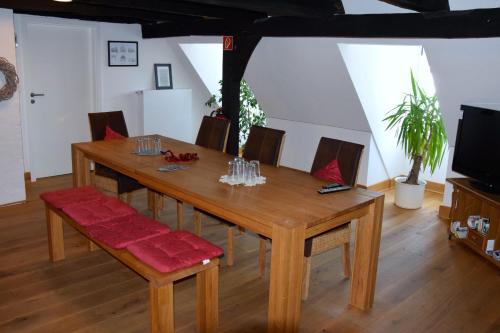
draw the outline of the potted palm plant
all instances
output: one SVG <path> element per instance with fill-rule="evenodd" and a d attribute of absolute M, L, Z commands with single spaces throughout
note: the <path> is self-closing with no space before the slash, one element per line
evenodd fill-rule
<path fill-rule="evenodd" d="M 406 156 L 412 160 L 412 166 L 407 177 L 396 177 L 395 181 L 396 185 L 395 204 L 400 207 L 410 209 L 416 209 L 422 206 L 426 181 L 418 178 L 422 169 L 429 167 L 432 174 L 441 165 L 447 144 L 447 138 L 441 113 L 436 96 L 428 96 L 419 86 L 411 71 L 412 93 L 405 96 L 401 104 L 392 109 L 384 120 L 388 123 L 386 130 L 396 128 L 397 144 L 402 146 Z"/>

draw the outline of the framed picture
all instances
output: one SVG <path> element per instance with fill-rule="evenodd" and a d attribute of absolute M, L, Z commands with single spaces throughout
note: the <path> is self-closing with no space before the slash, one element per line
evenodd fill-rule
<path fill-rule="evenodd" d="M 171 64 L 155 64 L 154 67 L 155 75 L 156 89 L 173 89 L 172 77 Z"/>
<path fill-rule="evenodd" d="M 138 42 L 118 41 L 108 41 L 108 66 L 113 67 L 119 67 L 138 66 Z"/>

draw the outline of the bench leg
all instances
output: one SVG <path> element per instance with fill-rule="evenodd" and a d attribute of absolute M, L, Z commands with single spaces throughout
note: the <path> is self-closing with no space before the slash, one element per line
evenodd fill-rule
<path fill-rule="evenodd" d="M 47 229 L 48 239 L 49 255 L 52 262 L 63 260 L 65 257 L 64 246 L 63 223 L 62 217 L 61 217 L 49 208 L 46 208 L 46 213 Z"/>
<path fill-rule="evenodd" d="M 218 323 L 218 266 L 214 266 L 196 274 L 196 307 L 197 329 L 199 333 L 212 333 L 217 331 Z"/>
<path fill-rule="evenodd" d="M 150 282 L 149 284 L 150 298 L 150 306 L 151 328 L 151 333 L 174 333 L 174 314 L 173 291 L 173 282 L 159 287 Z"/>

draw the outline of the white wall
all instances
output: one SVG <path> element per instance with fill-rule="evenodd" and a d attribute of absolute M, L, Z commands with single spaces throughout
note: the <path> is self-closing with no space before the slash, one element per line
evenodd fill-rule
<path fill-rule="evenodd" d="M 387 175 L 379 170 L 384 170 L 383 166 L 377 156 L 371 156 L 373 153 L 371 143 L 372 135 L 368 132 L 355 131 L 328 126 L 298 122 L 273 118 L 268 118 L 267 126 L 273 128 L 281 129 L 286 131 L 283 150 L 280 164 L 286 166 L 309 172 L 313 162 L 317 147 L 321 137 L 329 137 L 361 144 L 365 146 L 361 160 L 358 175 L 358 184 L 369 186 L 381 181 L 387 179 Z"/>
<path fill-rule="evenodd" d="M 259 44 L 251 57 L 244 76 L 254 92 L 260 104 L 267 115 L 272 118 L 330 126 L 358 131 L 370 131 L 369 125 L 358 97 L 351 81 L 335 39 L 327 38 L 264 38 Z"/>
<path fill-rule="evenodd" d="M 389 174 L 389 178 L 408 173 L 411 167 L 411 161 L 405 157 L 403 149 L 397 145 L 396 129 L 386 130 L 387 123 L 383 121 L 389 111 L 402 102 L 405 95 L 411 92 L 410 75 L 410 70 L 412 70 L 421 88 L 431 95 L 435 93 L 435 87 L 425 53 L 420 45 L 407 45 L 353 44 L 341 43 L 339 46 L 353 82 L 361 102 L 383 162 Z M 422 173 L 420 178 L 444 184 L 447 163 L 443 164 L 433 175 L 428 168 Z"/>
<path fill-rule="evenodd" d="M 148 39 L 142 39 L 141 30 L 139 25 L 99 23 L 101 52 L 101 59 L 100 63 L 102 74 L 101 111 L 123 110 L 125 114 L 131 135 L 141 135 L 143 127 L 142 100 L 137 91 L 155 89 L 155 83 L 153 67 L 155 63 L 172 63 L 172 81 L 174 89 L 192 89 L 192 103 L 193 111 L 192 124 L 193 128 L 198 128 L 204 115 L 211 111 L 203 105 L 211 95 L 180 49 L 179 44 L 189 42 L 190 38 Z M 131 40 L 139 42 L 139 67 L 122 68 L 118 67 L 107 67 L 107 40 Z"/>
<path fill-rule="evenodd" d="M 9 100 L 0 102 L 0 205 L 21 201 L 25 200 L 26 196 L 25 191 L 22 140 L 22 135 L 19 98 L 18 92 Z M 0 9 L 0 57 L 3 57 L 16 66 L 16 53 L 14 37 L 14 33 L 13 14 L 11 10 Z M 3 75 L 0 75 L 0 87 L 5 83 Z"/>
<path fill-rule="evenodd" d="M 183 89 L 192 89 L 192 96 L 193 116 L 189 125 L 194 128 L 198 128 L 204 115 L 211 111 L 203 105 L 210 95 L 210 94 L 180 49 L 179 43 L 187 43 L 196 38 L 142 39 L 140 25 L 102 23 L 25 15 L 14 15 L 17 22 L 17 27 L 21 33 L 21 25 L 32 20 L 41 23 L 64 26 L 76 24 L 91 27 L 94 32 L 92 37 L 96 52 L 94 61 L 95 71 L 95 109 L 88 112 L 100 112 L 118 110 L 123 110 L 129 131 L 130 136 L 142 135 L 143 129 L 143 109 L 141 91 L 155 88 L 154 72 L 153 67 L 155 63 L 172 63 L 172 79 L 174 88 Z M 111 40 L 138 41 L 139 47 L 139 67 L 108 67 L 107 42 Z M 23 114 L 24 153 L 26 162 L 25 171 L 30 171 L 29 158 L 29 147 L 27 137 L 29 133 L 26 125 L 27 115 Z M 24 39 L 19 38 L 20 49 L 24 49 L 23 45 Z M 13 30 L 6 33 L 13 38 Z M 88 128 L 88 123 L 81 124 Z"/>
<path fill-rule="evenodd" d="M 220 96 L 220 86 L 219 81 L 222 80 L 222 74 L 223 54 L 222 43 L 184 43 L 179 45 L 182 50 L 207 88 L 211 95 Z"/>

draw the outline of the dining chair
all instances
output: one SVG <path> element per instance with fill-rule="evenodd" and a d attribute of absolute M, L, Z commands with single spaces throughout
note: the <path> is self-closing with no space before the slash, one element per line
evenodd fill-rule
<path fill-rule="evenodd" d="M 226 119 L 222 119 L 208 116 L 204 116 L 201 123 L 195 143 L 197 145 L 207 148 L 224 152 L 226 148 L 230 125 L 230 121 Z M 182 202 L 178 200 L 177 203 L 177 228 L 178 230 L 182 229 L 183 217 L 184 211 Z M 194 221 L 196 233 L 199 235 L 201 234 L 201 212 L 194 207 Z"/>
<path fill-rule="evenodd" d="M 126 200 L 129 204 L 131 200 L 131 193 L 138 190 L 146 188 L 134 179 L 115 171 L 112 169 L 95 162 L 95 170 L 93 179 L 96 187 L 102 190 L 116 194 L 119 198 L 126 194 Z M 89 113 L 88 115 L 91 133 L 92 141 L 104 140 L 106 135 L 106 128 L 108 127 L 113 131 L 124 137 L 129 137 L 128 131 L 124 116 L 122 111 L 111 111 L 109 112 Z M 157 200 L 152 200 L 154 193 L 148 190 L 148 206 L 153 212 L 154 218 L 157 218 L 158 212 L 160 205 Z"/>
<path fill-rule="evenodd" d="M 355 186 L 360 160 L 364 146 L 357 144 L 340 140 L 322 137 L 319 142 L 313 163 L 310 172 L 311 175 L 318 175 L 318 172 L 328 166 L 333 162 L 337 166 L 344 184 L 350 186 Z M 342 256 L 344 276 L 349 278 L 351 273 L 350 262 L 350 247 L 351 221 L 344 225 L 305 240 L 304 259 L 304 268 L 303 281 L 302 300 L 307 300 L 309 291 L 309 286 L 311 267 L 311 258 L 316 255 L 333 249 L 342 245 Z M 259 251 L 259 269 L 262 277 L 265 272 L 266 238 L 261 236 Z M 331 183 L 331 180 L 323 179 Z"/>
<path fill-rule="evenodd" d="M 243 157 L 248 160 L 257 160 L 261 163 L 275 166 L 279 165 L 281 150 L 285 133 L 285 131 L 276 129 L 262 127 L 254 125 L 250 129 L 248 137 L 243 153 Z M 234 266 L 234 234 L 237 226 L 227 221 L 223 222 L 228 225 L 227 236 L 226 262 L 227 266 Z M 197 235 L 201 235 L 201 212 L 195 209 L 195 231 Z"/>

